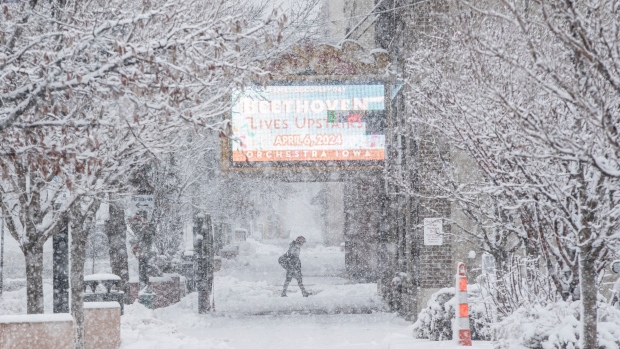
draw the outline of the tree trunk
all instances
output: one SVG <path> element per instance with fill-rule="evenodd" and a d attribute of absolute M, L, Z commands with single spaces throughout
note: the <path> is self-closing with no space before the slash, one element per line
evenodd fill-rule
<path fill-rule="evenodd" d="M 74 349 L 84 349 L 84 306 L 83 302 L 84 280 L 85 257 L 86 235 L 84 228 L 84 220 L 72 217 L 71 228 L 71 276 L 70 280 L 71 292 L 71 313 L 74 319 L 75 324 L 74 329 Z"/>
<path fill-rule="evenodd" d="M 125 222 L 124 210 L 118 203 L 114 202 L 109 204 L 109 221 L 106 222 L 105 231 L 108 237 L 109 247 L 110 263 L 113 274 L 117 275 L 121 278 L 120 289 L 126 293 L 124 298 L 125 304 L 130 304 L 129 289 L 128 255 L 126 241 L 126 234 L 127 228 Z"/>
<path fill-rule="evenodd" d="M 597 298 L 596 275 L 595 261 L 589 259 L 587 250 L 580 253 L 579 257 L 580 263 L 580 280 L 581 298 L 582 306 L 581 313 L 583 327 L 581 337 L 582 342 L 581 349 L 597 349 Z"/>
<path fill-rule="evenodd" d="M 24 252 L 26 264 L 27 294 L 27 314 L 40 314 L 44 313 L 44 304 L 43 281 L 42 275 L 43 269 L 43 246 L 39 244 L 34 244 L 24 248 Z"/>
<path fill-rule="evenodd" d="M 53 247 L 53 287 L 54 291 L 53 296 L 53 309 L 54 313 L 70 313 L 69 306 L 70 306 L 69 295 L 69 291 L 70 287 L 69 282 L 69 243 L 68 220 L 65 215 L 62 223 L 62 227 L 59 232 L 53 235 L 52 239 Z"/>

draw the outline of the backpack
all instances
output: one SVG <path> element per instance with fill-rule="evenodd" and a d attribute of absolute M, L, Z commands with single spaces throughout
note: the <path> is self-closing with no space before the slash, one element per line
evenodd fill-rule
<path fill-rule="evenodd" d="M 287 270 L 290 269 L 291 260 L 290 256 L 287 251 L 287 253 L 286 253 L 278 258 L 278 262 L 283 268 Z"/>

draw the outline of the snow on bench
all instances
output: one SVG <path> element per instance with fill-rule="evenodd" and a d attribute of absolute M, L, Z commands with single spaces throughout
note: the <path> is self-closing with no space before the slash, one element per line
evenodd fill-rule
<path fill-rule="evenodd" d="M 121 279 L 120 277 L 114 274 L 105 273 L 102 273 L 98 274 L 94 274 L 88 275 L 84 277 L 84 281 L 120 281 Z"/>

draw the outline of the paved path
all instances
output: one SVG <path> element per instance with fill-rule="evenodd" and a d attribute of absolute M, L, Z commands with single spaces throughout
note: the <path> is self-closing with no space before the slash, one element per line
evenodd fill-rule
<path fill-rule="evenodd" d="M 288 287 L 288 297 L 281 297 L 282 287 L 286 272 L 277 262 L 278 257 L 287 251 L 286 242 L 278 246 L 262 244 L 255 241 L 249 241 L 240 247 L 240 255 L 234 260 L 223 260 L 222 270 L 216 273 L 214 298 L 217 311 L 228 314 L 260 315 L 273 314 L 340 314 L 344 313 L 355 314 L 382 311 L 386 309 L 385 305 L 378 294 L 376 283 L 359 284 L 342 277 L 345 272 L 344 253 L 337 247 L 304 246 L 301 253 L 302 271 L 306 287 L 313 295 L 304 299 L 295 279 Z"/>

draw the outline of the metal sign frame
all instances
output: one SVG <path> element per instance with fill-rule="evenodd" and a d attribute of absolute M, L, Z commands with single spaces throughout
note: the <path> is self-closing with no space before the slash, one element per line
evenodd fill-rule
<path fill-rule="evenodd" d="M 246 172 L 259 172 L 270 171 L 281 172 L 314 171 L 382 171 L 387 161 L 390 131 L 392 126 L 391 119 L 391 83 L 384 77 L 375 75 L 337 76 L 311 75 L 296 75 L 292 76 L 278 76 L 269 82 L 269 86 L 292 86 L 290 82 L 300 82 L 296 85 L 327 85 L 366 84 L 379 83 L 384 85 L 385 93 L 385 104 L 386 128 L 384 132 L 386 137 L 385 154 L 385 160 L 366 161 L 358 160 L 347 161 L 343 160 L 333 161 L 304 161 L 252 162 L 232 162 L 232 139 L 228 137 L 222 137 L 221 146 L 221 169 L 225 171 Z M 231 114 L 227 113 L 226 118 L 231 123 Z"/>

